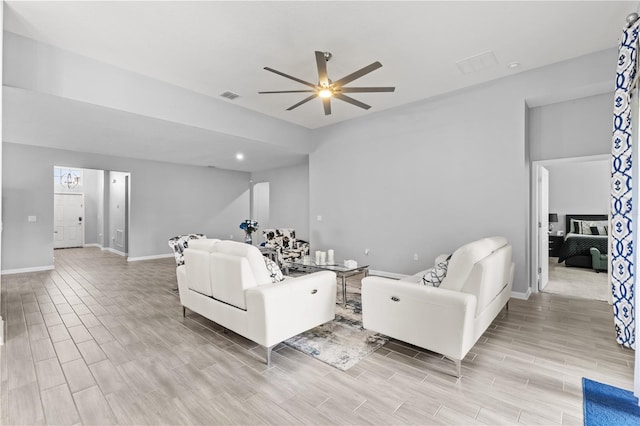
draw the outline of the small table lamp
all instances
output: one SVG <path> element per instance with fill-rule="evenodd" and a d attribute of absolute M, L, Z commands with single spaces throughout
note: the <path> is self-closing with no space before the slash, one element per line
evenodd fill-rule
<path fill-rule="evenodd" d="M 553 230 L 553 223 L 557 223 L 558 221 L 558 214 L 556 213 L 549 213 L 548 221 L 549 223 L 549 232 L 552 232 Z"/>

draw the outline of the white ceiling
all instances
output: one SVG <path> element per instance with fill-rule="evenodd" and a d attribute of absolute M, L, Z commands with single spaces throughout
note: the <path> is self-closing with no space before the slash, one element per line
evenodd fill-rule
<path fill-rule="evenodd" d="M 627 14 L 638 10 L 638 2 L 593 1 L 543 2 L 506 1 L 502 2 L 413 1 L 297 2 L 216 2 L 126 2 L 28 2 L 6 1 L 4 24 L 6 30 L 200 93 L 220 99 L 219 94 L 228 90 L 242 95 L 233 104 L 312 129 L 339 122 L 615 46 Z M 384 66 L 349 86 L 396 86 L 396 93 L 354 94 L 356 98 L 372 106 L 369 112 L 334 99 L 332 116 L 325 116 L 319 100 L 313 100 L 292 111 L 285 109 L 304 98 L 306 94 L 257 95 L 257 91 L 305 89 L 302 85 L 264 70 L 268 66 L 310 82 L 317 82 L 314 50 L 329 51 L 334 55 L 328 66 L 329 77 L 335 80 L 377 60 Z M 489 51 L 494 52 L 497 64 L 470 74 L 462 74 L 456 65 L 457 61 Z M 514 70 L 507 66 L 517 61 L 522 65 Z"/>

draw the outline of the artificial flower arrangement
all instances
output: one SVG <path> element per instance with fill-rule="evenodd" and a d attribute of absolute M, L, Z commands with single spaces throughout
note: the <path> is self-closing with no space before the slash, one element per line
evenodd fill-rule
<path fill-rule="evenodd" d="M 253 220 L 248 219 L 240 223 L 240 227 L 246 234 L 250 235 L 255 231 L 257 231 L 258 227 L 259 227 L 258 222 Z"/>

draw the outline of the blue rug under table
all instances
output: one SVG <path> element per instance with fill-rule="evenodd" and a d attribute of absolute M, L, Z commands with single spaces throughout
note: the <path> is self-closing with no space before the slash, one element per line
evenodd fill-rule
<path fill-rule="evenodd" d="M 618 426 L 629 425 L 640 425 L 640 406 L 638 406 L 638 399 L 634 396 L 632 391 L 626 390 L 587 379 L 583 378 L 584 426 L 595 426 L 614 425 Z"/>

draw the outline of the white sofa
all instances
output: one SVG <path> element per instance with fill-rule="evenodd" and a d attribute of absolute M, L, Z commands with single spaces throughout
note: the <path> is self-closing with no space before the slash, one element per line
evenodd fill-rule
<path fill-rule="evenodd" d="M 514 268 L 512 261 L 512 248 L 504 237 L 489 237 L 467 244 L 457 249 L 449 260 L 447 274 L 439 287 L 422 284 L 425 271 L 400 280 L 371 276 L 362 279 L 362 307 L 364 327 L 391 337 L 440 354 L 454 361 L 456 365 L 456 376 L 460 376 L 462 360 L 499 313 L 508 303 L 511 294 Z M 449 256 L 443 255 L 436 258 L 436 264 L 445 260 Z"/>
<path fill-rule="evenodd" d="M 295 278 L 286 277 L 284 281 L 274 283 L 258 248 L 244 243 L 211 239 L 192 240 L 184 253 L 185 264 L 177 267 L 179 293 L 184 315 L 187 308 L 267 348 L 267 365 L 271 363 L 271 349 L 279 343 L 302 332 L 332 320 L 335 316 L 336 276 L 334 272 L 324 271 Z"/>

